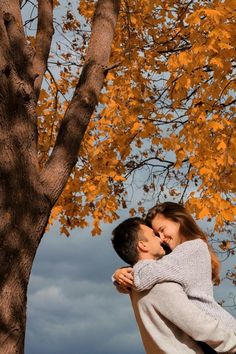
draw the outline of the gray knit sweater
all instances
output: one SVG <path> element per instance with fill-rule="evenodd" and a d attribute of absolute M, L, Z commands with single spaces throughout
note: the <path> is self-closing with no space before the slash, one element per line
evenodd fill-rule
<path fill-rule="evenodd" d="M 178 283 L 182 286 L 188 297 L 192 301 L 207 314 L 222 322 L 222 324 L 231 329 L 236 329 L 236 320 L 213 299 L 213 286 L 211 278 L 211 261 L 209 252 L 206 243 L 200 239 L 194 239 L 196 240 L 187 241 L 178 246 L 168 255 L 159 260 L 142 260 L 135 264 L 133 269 L 134 275 L 134 283 L 138 292 L 152 288 L 156 283 L 169 282 L 174 282 Z"/>

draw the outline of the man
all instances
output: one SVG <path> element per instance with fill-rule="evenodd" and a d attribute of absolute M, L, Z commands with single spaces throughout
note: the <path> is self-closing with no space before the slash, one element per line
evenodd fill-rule
<path fill-rule="evenodd" d="M 155 286 L 149 291 L 138 293 L 132 290 L 130 295 L 136 319 L 138 324 L 145 349 L 148 354 L 156 354 L 160 353 L 173 354 L 198 354 L 214 352 L 212 348 L 221 353 L 236 353 L 236 333 L 223 327 L 222 323 L 207 315 L 193 304 L 187 297 L 182 288 L 178 283 L 164 282 Z M 165 253 L 160 240 L 154 233 L 152 229 L 145 225 L 145 222 L 139 218 L 130 218 L 121 223 L 113 232 L 113 236 L 112 240 L 113 246 L 118 255 L 127 263 L 133 266 L 138 260 L 151 259 L 157 259 L 163 256 Z M 208 349 L 203 349 L 199 342 L 203 342 L 209 345 Z"/>

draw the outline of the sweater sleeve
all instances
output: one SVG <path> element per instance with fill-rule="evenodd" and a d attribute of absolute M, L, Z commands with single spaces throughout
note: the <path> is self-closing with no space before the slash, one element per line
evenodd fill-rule
<path fill-rule="evenodd" d="M 142 260 L 135 264 L 134 269 L 134 284 L 137 291 L 141 291 L 146 290 L 152 288 L 155 284 L 165 282 L 174 282 L 178 283 L 184 287 L 187 280 L 187 274 L 189 274 L 191 261 L 193 257 L 199 256 L 199 250 L 201 254 L 204 249 L 206 252 L 206 246 L 202 240 L 195 240 L 193 241 L 187 241 L 178 246 L 168 255 L 159 260 Z"/>
<path fill-rule="evenodd" d="M 152 288 L 155 284 L 165 282 L 174 282 L 178 283 L 183 286 L 185 281 L 184 276 L 184 272 L 178 264 L 174 264 L 173 259 L 164 259 L 162 260 L 148 260 L 140 261 L 135 265 L 133 270 L 134 282 L 135 287 L 137 291 L 143 291 Z"/>

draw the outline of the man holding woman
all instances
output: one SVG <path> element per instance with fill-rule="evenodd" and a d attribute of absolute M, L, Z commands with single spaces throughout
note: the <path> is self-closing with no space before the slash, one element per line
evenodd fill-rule
<path fill-rule="evenodd" d="M 136 290 L 145 292 L 139 293 L 132 290 L 131 295 L 132 303 L 147 354 L 168 353 L 175 354 L 194 353 L 210 353 L 210 347 L 219 352 L 236 352 L 236 321 L 216 303 L 213 297 L 212 279 L 216 284 L 219 280 L 219 264 L 216 256 L 207 243 L 206 237 L 197 225 L 191 216 L 181 205 L 174 203 L 164 203 L 151 209 L 148 214 L 146 222 L 152 229 L 146 225 L 144 221 L 138 218 L 131 218 L 120 224 L 113 232 L 113 246 L 120 257 L 135 268 L 121 269 L 116 271 L 114 277 L 119 286 L 133 286 L 133 279 Z M 157 261 L 165 253 L 161 245 L 161 241 L 166 243 L 173 252 Z M 209 344 L 208 349 L 197 341 Z M 147 291 L 154 286 L 149 292 Z M 158 238 L 154 232 L 158 234 Z"/>

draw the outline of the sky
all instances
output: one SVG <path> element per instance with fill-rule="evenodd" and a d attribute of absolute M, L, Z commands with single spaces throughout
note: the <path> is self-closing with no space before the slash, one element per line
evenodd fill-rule
<path fill-rule="evenodd" d="M 118 354 L 122 352 L 128 354 L 144 354 L 129 300 L 129 296 L 119 294 L 112 285 L 111 278 L 112 273 L 119 265 L 123 264 L 113 250 L 110 241 L 110 234 L 112 226 L 108 225 L 104 229 L 103 236 L 91 237 L 88 229 L 84 231 L 75 230 L 70 238 L 60 235 L 57 227 L 53 228 L 43 239 L 36 257 L 29 288 L 28 301 L 28 318 L 26 336 L 26 354 L 63 354 L 67 353 L 74 354 Z"/>
<path fill-rule="evenodd" d="M 115 253 L 112 247 L 110 239 L 112 229 L 121 221 L 127 217 L 122 214 L 121 219 L 112 224 L 103 226 L 103 232 L 101 236 L 92 237 L 89 229 L 82 230 L 78 229 L 74 230 L 70 239 L 60 234 L 58 225 L 53 227 L 44 237 L 37 253 L 30 281 L 28 296 L 26 343 L 25 354 L 121 354 L 144 354 L 143 348 L 130 303 L 129 296 L 118 293 L 113 286 L 111 280 L 111 275 L 116 268 L 124 264 Z M 222 287 L 217 289 L 217 298 L 221 299 L 231 293 L 235 292 L 235 288 L 228 283 L 224 283 Z M 224 263 L 224 268 L 230 266 Z"/>

